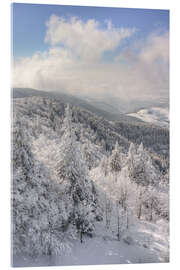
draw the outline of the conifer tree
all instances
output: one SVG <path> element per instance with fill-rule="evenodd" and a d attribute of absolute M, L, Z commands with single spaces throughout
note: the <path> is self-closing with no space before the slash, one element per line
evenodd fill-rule
<path fill-rule="evenodd" d="M 155 181 L 156 183 L 157 178 L 157 174 L 154 166 L 153 166 L 151 158 L 148 152 L 144 149 L 143 144 L 144 143 L 141 143 L 138 148 L 136 153 L 134 150 L 134 148 L 131 144 L 130 147 L 128 157 L 129 177 L 130 175 L 131 180 L 135 181 L 138 184 L 145 186 L 154 184 Z"/>
<path fill-rule="evenodd" d="M 92 183 L 88 176 L 88 170 L 83 158 L 83 156 L 80 150 L 80 146 L 76 139 L 72 123 L 71 116 L 72 115 L 71 110 L 69 106 L 66 107 L 64 123 L 63 127 L 64 133 L 61 139 L 60 152 L 59 160 L 56 167 L 57 169 L 57 173 L 61 183 L 64 185 L 64 189 L 67 196 L 69 196 L 69 201 L 70 199 L 72 209 L 69 214 L 69 222 L 75 225 L 78 233 L 79 231 L 81 242 L 82 240 L 82 235 L 87 234 L 91 235 L 94 228 L 94 221 L 96 213 L 95 209 L 94 198 Z"/>
<path fill-rule="evenodd" d="M 109 163 L 110 171 L 115 173 L 115 174 L 121 171 L 122 166 L 121 162 L 121 158 L 119 149 L 119 145 L 118 142 L 116 142 L 114 150 L 112 151 L 112 155 L 110 156 Z"/>
<path fill-rule="evenodd" d="M 108 172 L 108 168 L 109 170 L 108 165 L 108 158 L 104 155 L 100 163 L 100 165 L 101 169 L 105 176 L 107 176 Z"/>
<path fill-rule="evenodd" d="M 134 162 L 136 154 L 136 148 L 134 144 L 134 143 L 131 142 L 130 146 L 129 147 L 127 159 L 127 164 L 129 171 L 133 170 L 134 166 Z"/>
<path fill-rule="evenodd" d="M 12 212 L 13 228 L 12 232 L 13 236 L 13 250 L 15 254 L 37 255 L 59 253 L 66 244 L 64 242 L 61 228 L 62 226 L 62 222 L 65 218 L 66 214 L 63 210 L 63 202 L 60 204 L 58 199 L 59 195 L 58 185 L 57 187 L 50 178 L 45 167 L 40 164 L 34 157 L 29 144 L 30 142 L 30 137 L 25 130 L 23 124 L 18 121 L 14 129 L 13 144 L 13 175 L 12 198 L 12 204 L 13 210 Z"/>

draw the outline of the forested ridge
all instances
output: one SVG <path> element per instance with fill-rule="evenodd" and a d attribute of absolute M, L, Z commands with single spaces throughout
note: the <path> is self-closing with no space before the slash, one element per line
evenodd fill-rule
<path fill-rule="evenodd" d="M 169 187 L 169 130 L 141 122 L 121 121 L 110 121 L 78 106 L 72 106 L 50 97 L 35 97 L 13 98 L 12 156 L 13 174 L 12 197 L 12 213 L 13 255 L 33 256 L 46 255 L 50 256 L 54 254 L 59 255 L 73 251 L 73 245 L 78 241 L 82 244 L 89 239 L 93 239 L 98 236 L 99 228 L 104 231 L 103 240 L 108 237 L 130 245 L 134 242 L 133 236 L 127 236 L 133 226 L 144 222 L 157 223 L 161 220 L 167 225 L 169 218 L 169 199 L 168 195 Z M 156 261 L 168 261 L 168 254 L 164 253 Z"/>

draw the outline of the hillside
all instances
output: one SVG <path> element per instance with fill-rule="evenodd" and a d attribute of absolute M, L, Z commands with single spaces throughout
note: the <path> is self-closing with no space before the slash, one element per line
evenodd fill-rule
<path fill-rule="evenodd" d="M 169 218 L 168 201 L 168 173 L 169 169 L 168 160 L 169 138 L 168 130 L 141 122 L 130 120 L 111 121 L 99 114 L 80 105 L 67 105 L 64 99 L 46 96 L 13 97 L 13 135 L 12 139 L 13 147 L 13 231 L 13 265 L 17 266 L 36 265 L 50 265 L 82 264 L 91 260 L 91 264 L 100 263 L 112 263 L 163 262 L 168 261 L 168 222 Z M 96 251 L 88 257 L 89 251 L 94 245 L 98 247 L 94 251 L 101 249 L 99 261 L 96 261 Z"/>
<path fill-rule="evenodd" d="M 77 107 L 80 112 L 80 108 L 86 111 L 87 119 L 91 113 L 97 118 L 99 117 L 103 120 L 105 125 L 111 130 L 125 137 L 126 139 L 134 141 L 133 136 L 135 136 L 138 144 L 143 140 L 144 145 L 151 148 L 158 154 L 168 156 L 169 146 L 168 148 L 169 142 L 169 131 L 164 128 L 156 126 L 151 123 L 146 123 L 135 117 L 128 116 L 125 114 L 115 114 L 104 111 L 100 109 L 96 106 L 92 106 L 84 100 L 73 96 L 67 95 L 63 93 L 59 93 L 47 92 L 30 89 L 14 88 L 12 91 L 12 95 L 14 99 L 18 98 L 31 97 L 36 97 L 34 96 L 45 98 L 52 100 L 56 103 L 65 104 L 69 103 L 73 106 Z M 100 121 L 96 119 L 95 121 L 91 121 L 93 126 L 97 125 L 94 123 Z M 85 122 L 90 120 L 88 119 L 80 120 Z M 134 132 L 134 127 L 136 130 L 135 134 L 129 135 Z M 125 131 L 128 127 L 128 132 Z M 97 105 L 100 103 L 93 103 Z M 97 130 L 102 133 L 100 129 Z M 114 121 L 117 123 L 114 125 Z M 120 127 L 121 130 L 119 130 L 119 125 Z M 102 128 L 103 123 L 101 123 Z M 46 109 L 48 110 L 48 106 Z M 83 118 L 83 116 L 80 117 Z"/>
<path fill-rule="evenodd" d="M 142 122 L 140 119 L 132 116 L 129 116 L 121 112 L 117 109 L 109 104 L 107 104 L 104 102 L 99 102 L 93 99 L 80 98 L 70 95 L 66 94 L 63 92 L 58 92 L 46 91 L 48 92 L 27 88 L 13 88 L 12 91 L 12 97 L 15 98 L 20 98 L 36 96 L 45 97 L 58 100 L 64 103 L 68 103 L 75 106 L 78 106 L 98 115 L 98 116 L 103 117 L 110 121 L 119 120 L 128 120 L 133 121 Z"/>
<path fill-rule="evenodd" d="M 153 123 L 157 125 L 162 127 L 167 128 L 169 127 L 169 110 L 168 108 L 152 107 L 154 108 L 144 109 L 143 109 L 135 113 L 128 114 L 129 116 L 133 116 L 142 120 L 145 122 Z"/>

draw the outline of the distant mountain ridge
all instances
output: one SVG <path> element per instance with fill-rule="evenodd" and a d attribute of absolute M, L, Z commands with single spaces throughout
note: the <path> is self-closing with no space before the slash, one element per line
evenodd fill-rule
<path fill-rule="evenodd" d="M 29 88 L 13 88 L 12 91 L 12 97 L 15 98 L 20 98 L 36 96 L 52 98 L 58 100 L 59 100 L 64 103 L 68 103 L 74 106 L 78 106 L 88 110 L 89 111 L 94 113 L 101 117 L 105 118 L 110 121 L 128 120 L 130 121 L 143 122 L 142 120 L 137 118 L 133 116 L 129 116 L 122 113 L 119 113 L 114 107 L 114 113 L 112 109 L 109 111 L 103 110 L 100 105 L 100 102 L 94 102 L 94 100 L 93 100 L 89 102 L 80 98 L 70 95 L 68 95 L 64 93 L 54 92 L 49 92 L 37 90 Z M 105 104 L 106 109 L 108 107 L 112 107 L 111 105 L 107 104 Z"/>

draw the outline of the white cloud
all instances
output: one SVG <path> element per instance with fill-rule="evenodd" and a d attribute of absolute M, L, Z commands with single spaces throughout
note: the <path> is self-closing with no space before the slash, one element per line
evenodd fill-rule
<path fill-rule="evenodd" d="M 22 59 L 15 61 L 14 68 L 13 84 L 17 87 L 29 87 L 42 90 L 63 91 L 76 95 L 97 97 L 99 96 L 123 99 L 139 99 L 158 98 L 162 95 L 167 95 L 168 91 L 168 82 L 169 70 L 168 66 L 169 54 L 169 40 L 168 33 L 161 34 L 155 33 L 148 36 L 146 40 L 139 41 L 135 48 L 133 44 L 129 45 L 127 49 L 122 51 L 118 57 L 115 57 L 116 61 L 109 63 L 105 63 L 101 57 L 106 50 L 113 50 L 118 47 L 122 40 L 131 36 L 134 30 L 130 29 L 114 29 L 111 23 L 107 22 L 105 30 L 101 30 L 98 22 L 94 20 L 90 20 L 84 23 L 76 18 L 72 18 L 69 22 L 63 19 L 53 15 L 47 23 L 47 30 L 46 41 L 52 45 L 49 51 L 35 54 L 31 57 Z"/>
<path fill-rule="evenodd" d="M 148 36 L 146 40 L 140 40 L 133 45 L 122 51 L 120 55 L 115 58 L 116 62 L 124 62 L 127 67 L 125 68 L 130 70 L 129 76 L 134 74 L 136 78 L 133 78 L 132 81 L 134 81 L 134 86 L 138 87 L 142 91 L 142 95 L 149 92 L 149 95 L 156 95 L 156 96 L 164 91 L 164 92 L 168 93 L 169 83 L 169 36 L 168 31 L 160 34 L 156 33 L 153 33 Z"/>
<path fill-rule="evenodd" d="M 97 60 L 106 51 L 113 50 L 119 46 L 120 42 L 124 39 L 129 37 L 135 32 L 135 28 L 131 29 L 127 28 L 114 29 L 110 21 L 105 21 L 106 28 L 101 30 L 99 21 L 91 19 L 84 23 L 83 21 L 75 17 L 73 17 L 68 21 L 63 18 L 52 15 L 47 23 L 47 31 L 45 41 L 49 43 L 53 46 L 55 45 L 62 44 L 66 47 L 72 50 L 76 55 L 82 59 L 93 60 Z"/>
<path fill-rule="evenodd" d="M 158 60 L 160 60 L 165 64 L 167 64 L 169 61 L 169 34 L 170 33 L 166 32 L 163 34 L 159 35 L 154 33 L 149 36 L 146 42 L 145 46 L 146 47 L 142 49 L 140 57 L 144 61 L 148 64 Z"/>

